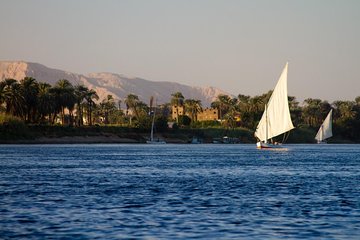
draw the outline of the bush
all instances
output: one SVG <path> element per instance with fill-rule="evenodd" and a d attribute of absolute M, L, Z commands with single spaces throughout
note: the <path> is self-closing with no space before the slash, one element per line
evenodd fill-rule
<path fill-rule="evenodd" d="M 0 113 L 0 125 L 6 124 L 10 122 L 22 122 L 20 118 L 10 115 Z"/>
<path fill-rule="evenodd" d="M 221 128 L 221 123 L 219 121 L 213 120 L 208 120 L 206 121 L 199 121 L 194 123 L 193 127 L 196 128 L 212 128 L 217 127 Z"/>
<path fill-rule="evenodd" d="M 163 132 L 167 130 L 168 128 L 167 118 L 163 116 L 159 116 L 158 118 L 157 116 L 155 123 L 155 127 L 158 132 Z"/>
<path fill-rule="evenodd" d="M 182 115 L 180 116 L 179 117 L 179 125 L 182 126 L 190 126 L 191 121 L 190 117 L 189 117 L 186 115 Z"/>
<path fill-rule="evenodd" d="M 0 114 L 0 137 L 2 140 L 23 139 L 29 138 L 32 136 L 31 135 L 27 127 L 23 121 L 19 118 L 14 116 L 4 114 Z"/>

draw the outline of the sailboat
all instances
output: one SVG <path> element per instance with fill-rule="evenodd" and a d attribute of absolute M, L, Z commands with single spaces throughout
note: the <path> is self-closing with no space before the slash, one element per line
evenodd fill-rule
<path fill-rule="evenodd" d="M 328 138 L 332 137 L 332 109 L 331 109 L 324 121 L 320 127 L 315 137 L 315 138 L 319 144 L 322 143 L 327 143 L 324 141 Z"/>
<path fill-rule="evenodd" d="M 286 63 L 281 75 L 267 104 L 265 104 L 265 108 L 264 112 L 255 132 L 255 135 L 258 140 L 257 144 L 257 148 L 276 148 L 280 147 L 281 143 L 273 143 L 272 138 L 288 132 L 294 128 L 291 119 L 288 101 L 287 86 L 288 63 Z"/>
<path fill-rule="evenodd" d="M 158 138 L 156 139 L 154 139 L 154 133 L 155 121 L 156 109 L 156 105 L 153 110 L 154 111 L 150 111 L 150 116 L 152 113 L 153 119 L 152 117 L 152 122 L 150 135 L 150 139 L 145 142 L 148 144 L 166 144 L 166 142 L 165 141 Z M 151 109 L 153 101 L 153 97 L 151 97 L 150 102 L 150 109 Z"/>

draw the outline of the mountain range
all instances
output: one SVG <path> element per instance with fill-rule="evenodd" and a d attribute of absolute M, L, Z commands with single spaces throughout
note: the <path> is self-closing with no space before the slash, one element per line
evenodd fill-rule
<path fill-rule="evenodd" d="M 138 96 L 141 101 L 148 102 L 151 96 L 154 96 L 157 100 L 158 104 L 170 102 L 171 94 L 177 92 L 181 92 L 186 99 L 194 99 L 201 100 L 203 107 L 208 107 L 216 98 L 220 94 L 229 94 L 222 90 L 214 87 L 198 87 L 185 85 L 173 82 L 153 81 L 135 77 L 129 77 L 119 74 L 102 72 L 102 73 L 79 74 L 47 67 L 42 64 L 22 61 L 0 61 L 0 80 L 11 78 L 18 80 L 20 80 L 26 77 L 32 77 L 41 82 L 46 82 L 53 85 L 60 79 L 66 79 L 74 85 L 81 84 L 96 91 L 100 98 L 103 99 L 109 94 L 113 95 L 115 99 L 123 100 L 130 93 Z"/>

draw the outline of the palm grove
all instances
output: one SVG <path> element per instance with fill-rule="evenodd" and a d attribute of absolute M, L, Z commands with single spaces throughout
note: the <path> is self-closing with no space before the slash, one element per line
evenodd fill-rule
<path fill-rule="evenodd" d="M 134 94 L 128 94 L 124 100 L 117 100 L 111 95 L 100 101 L 97 92 L 82 85 L 73 86 L 67 79 L 60 80 L 53 86 L 47 83 L 39 82 L 35 79 L 30 77 L 26 77 L 20 81 L 12 79 L 6 79 L 0 82 L 0 115 L 3 119 L 0 123 L 5 124 L 10 115 L 28 124 L 37 125 L 41 124 L 54 125 L 80 126 L 87 125 L 118 125 L 146 129 L 150 128 L 150 112 L 156 111 L 157 118 L 156 123 L 159 130 L 167 131 L 167 121 L 175 121 L 177 127 L 198 129 L 202 128 L 247 129 L 254 132 L 263 112 L 265 104 L 271 95 L 271 91 L 262 95 L 253 97 L 240 94 L 236 98 L 226 95 L 219 95 L 210 107 L 218 109 L 219 121 L 197 121 L 197 116 L 202 110 L 201 100 L 185 99 L 181 92 L 171 93 L 171 103 L 153 106 L 142 101 Z M 307 98 L 300 106 L 295 97 L 289 96 L 289 101 L 291 116 L 294 124 L 298 129 L 314 133 L 320 125 L 331 108 L 334 110 L 333 120 L 334 135 L 355 142 L 360 142 L 360 96 L 353 101 L 335 101 L 331 103 L 318 99 Z M 171 119 L 172 105 L 184 107 L 185 114 L 176 113 L 176 119 Z M 123 104 L 125 110 L 121 110 Z"/>

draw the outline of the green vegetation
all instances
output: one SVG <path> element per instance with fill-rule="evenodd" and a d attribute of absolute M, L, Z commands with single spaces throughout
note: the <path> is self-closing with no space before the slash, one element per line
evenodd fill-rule
<path fill-rule="evenodd" d="M 31 139 L 32 135 L 29 130 L 25 123 L 19 118 L 11 115 L 3 114 L 5 113 L 0 113 L 0 142 L 3 141 L 9 140 L 24 139 Z"/>
<path fill-rule="evenodd" d="M 157 133 L 166 138 L 187 142 L 194 136 L 210 143 L 214 139 L 225 137 L 235 138 L 244 143 L 256 142 L 253 133 L 263 113 L 264 106 L 271 95 L 271 91 L 262 95 L 253 97 L 240 94 L 235 98 L 225 95 L 219 95 L 210 107 L 218 109 L 219 119 L 210 121 L 198 121 L 198 114 L 202 112 L 201 101 L 194 99 L 185 99 L 181 92 L 171 93 L 171 102 L 157 106 L 152 97 L 149 105 L 141 101 L 137 95 L 129 94 L 124 100 L 117 100 L 109 94 L 105 99 L 100 99 L 95 90 L 79 85 L 73 86 L 67 79 L 61 79 L 54 86 L 40 82 L 33 78 L 27 77 L 22 80 L 6 79 L 0 82 L 0 142 L 16 140 L 33 139 L 41 137 L 86 136 L 95 136 L 111 134 L 123 138 L 135 139 L 142 143 L 149 133 L 152 114 L 156 114 L 155 128 Z M 301 106 L 297 101 L 295 97 L 289 96 L 289 104 L 293 122 L 296 127 L 289 135 L 288 142 L 295 143 L 313 143 L 317 130 L 331 108 L 333 109 L 333 129 L 334 137 L 328 141 L 333 142 L 360 143 L 360 96 L 353 101 L 336 101 L 332 103 L 318 99 L 306 99 Z M 171 128 L 167 127 L 169 122 L 173 124 Z M 120 107 L 125 103 L 125 108 Z M 174 110 L 171 106 L 177 106 Z"/>

